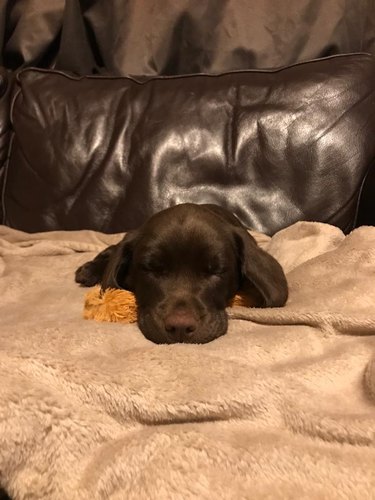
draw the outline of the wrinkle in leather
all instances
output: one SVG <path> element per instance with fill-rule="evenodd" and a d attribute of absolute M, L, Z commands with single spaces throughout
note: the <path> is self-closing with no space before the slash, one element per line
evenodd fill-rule
<path fill-rule="evenodd" d="M 65 0 L 53 0 L 52 2 L 43 0 L 17 0 L 16 2 L 7 0 L 7 8 L 0 13 L 6 18 L 3 22 L 4 27 L 3 40 L 2 64 L 7 68 L 13 70 L 32 65 L 44 67 L 53 67 L 58 47 L 58 40 L 62 24 L 62 16 L 65 5 Z"/>

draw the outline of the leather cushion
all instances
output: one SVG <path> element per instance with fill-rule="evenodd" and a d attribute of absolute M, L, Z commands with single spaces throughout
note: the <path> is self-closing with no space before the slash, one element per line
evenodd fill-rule
<path fill-rule="evenodd" d="M 151 214 L 171 205 L 184 202 L 216 203 L 230 209 L 249 227 L 271 234 L 298 220 L 312 220 L 332 223 L 347 232 L 354 226 L 359 195 L 365 175 L 375 155 L 375 67 L 370 55 L 354 54 L 312 61 L 277 70 L 232 72 L 214 76 L 198 75 L 144 79 L 117 77 L 77 77 L 50 70 L 26 69 L 19 74 L 11 115 L 14 132 L 3 197 L 6 224 L 27 231 L 89 228 L 106 232 L 119 232 L 137 227 Z"/>

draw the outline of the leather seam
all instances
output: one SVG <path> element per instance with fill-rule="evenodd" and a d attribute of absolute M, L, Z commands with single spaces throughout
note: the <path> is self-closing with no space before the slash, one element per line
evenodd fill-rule
<path fill-rule="evenodd" d="M 176 80 L 197 77 L 204 77 L 217 78 L 217 77 L 235 74 L 273 74 L 288 70 L 288 69 L 334 59 L 356 58 L 361 57 L 370 61 L 373 60 L 372 54 L 365 52 L 340 54 L 319 58 L 302 61 L 289 65 L 277 68 L 263 69 L 233 70 L 220 73 L 194 73 L 179 75 L 150 75 L 141 80 L 137 80 L 137 76 L 129 76 L 87 75 L 82 76 L 60 70 L 55 70 L 32 67 L 28 67 L 23 69 L 17 73 L 17 81 L 20 81 L 20 76 L 25 73 L 30 72 L 35 72 L 43 74 L 59 75 L 74 81 L 79 81 L 84 79 L 101 80 L 127 80 L 142 85 L 150 81 L 159 80 Z"/>

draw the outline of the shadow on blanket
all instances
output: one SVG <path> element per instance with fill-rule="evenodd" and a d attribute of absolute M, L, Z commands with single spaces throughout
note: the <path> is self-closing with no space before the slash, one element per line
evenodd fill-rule
<path fill-rule="evenodd" d="M 11 500 L 11 497 L 9 497 L 5 490 L 0 487 L 0 500 Z"/>

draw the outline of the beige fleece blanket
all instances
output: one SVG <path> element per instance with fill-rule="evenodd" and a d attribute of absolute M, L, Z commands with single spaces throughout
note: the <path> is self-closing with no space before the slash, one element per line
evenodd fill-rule
<path fill-rule="evenodd" d="M 298 223 L 276 234 L 272 239 L 257 234 L 259 242 L 283 263 L 290 285 L 290 298 L 285 309 L 232 309 L 228 334 L 206 345 L 155 345 L 145 339 L 135 325 L 97 323 L 81 319 L 85 289 L 78 287 L 73 280 L 74 269 L 108 244 L 121 238 L 87 231 L 50 233 L 29 235 L 0 226 L 0 482 L 15 499 L 140 499 L 375 499 L 375 228 L 361 227 L 346 237 L 337 228 L 317 223 Z"/>

